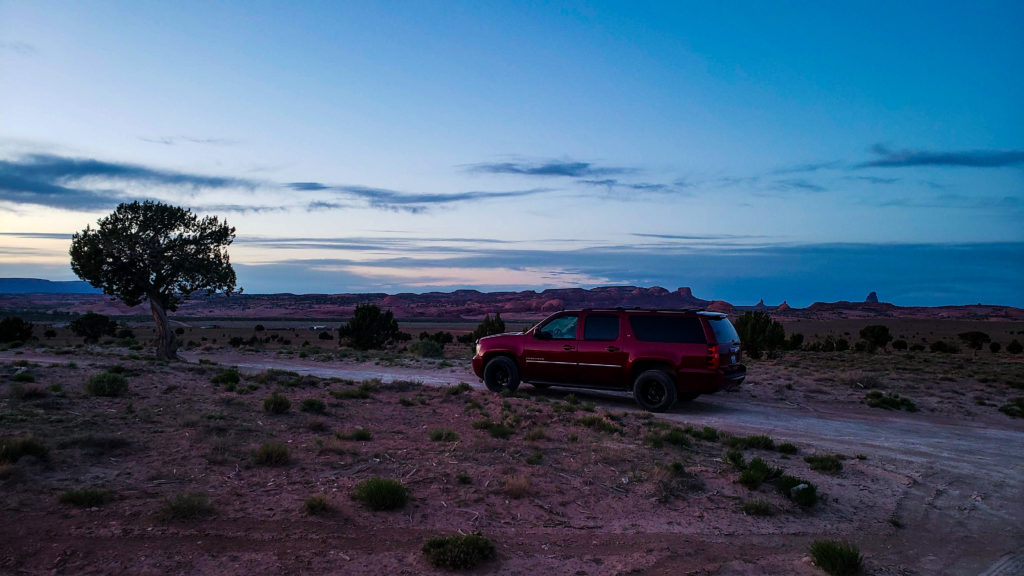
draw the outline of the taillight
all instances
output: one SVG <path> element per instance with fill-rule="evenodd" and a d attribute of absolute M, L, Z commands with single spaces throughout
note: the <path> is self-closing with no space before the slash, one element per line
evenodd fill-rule
<path fill-rule="evenodd" d="M 708 346 L 707 368 L 713 370 L 718 369 L 720 364 L 720 355 L 719 350 L 717 344 Z"/>

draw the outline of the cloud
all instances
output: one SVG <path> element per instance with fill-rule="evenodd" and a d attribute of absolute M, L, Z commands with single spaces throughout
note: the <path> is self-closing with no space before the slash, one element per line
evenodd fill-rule
<path fill-rule="evenodd" d="M 828 191 L 825 187 L 819 185 L 804 179 L 787 179 L 774 182 L 771 188 L 775 190 L 786 191 L 792 190 L 818 193 Z"/>
<path fill-rule="evenodd" d="M 140 140 L 150 143 L 171 146 L 176 145 L 181 143 L 210 145 L 221 146 L 229 146 L 239 144 L 237 140 L 218 138 L 200 138 L 185 136 L 171 136 L 167 137 L 158 137 L 154 138 L 144 137 L 140 137 Z"/>
<path fill-rule="evenodd" d="M 882 144 L 876 144 L 870 151 L 880 158 L 858 164 L 854 168 L 887 167 L 937 166 L 986 167 L 1003 167 L 1024 164 L 1024 150 L 981 150 L 957 151 L 893 150 Z"/>
<path fill-rule="evenodd" d="M 540 194 L 554 191 L 548 188 L 538 188 L 523 190 L 501 191 L 470 191 L 454 193 L 411 193 L 373 187 L 354 185 L 328 185 L 317 182 L 293 182 L 285 185 L 295 191 L 308 192 L 331 191 L 344 197 L 353 198 L 364 202 L 373 208 L 419 213 L 432 206 L 504 198 L 512 198 Z M 309 203 L 306 208 L 311 211 L 336 209 L 350 207 L 346 204 L 324 200 L 317 200 Z"/>
<path fill-rule="evenodd" d="M 0 232 L 0 236 L 8 236 L 24 238 L 41 239 L 69 240 L 72 239 L 73 235 L 69 233 L 48 233 L 26 232 Z"/>
<path fill-rule="evenodd" d="M 0 42 L 0 50 L 12 52 L 19 55 L 26 56 L 30 56 L 36 54 L 37 52 L 36 48 L 32 45 L 24 42 Z"/>
<path fill-rule="evenodd" d="M 636 169 L 616 167 L 598 167 L 588 162 L 550 161 L 538 163 L 512 162 L 470 164 L 466 171 L 478 173 L 503 174 L 549 177 L 597 178 L 605 176 L 634 173 Z"/>
<path fill-rule="evenodd" d="M 835 169 L 840 167 L 842 163 L 839 161 L 828 161 L 826 162 L 810 163 L 780 168 L 769 173 L 772 174 L 779 175 L 786 174 L 816 172 L 822 170 Z"/>
<path fill-rule="evenodd" d="M 898 183 L 901 179 L 899 178 L 889 178 L 870 176 L 848 176 L 844 179 L 851 180 L 857 180 L 879 185 L 886 185 Z"/>

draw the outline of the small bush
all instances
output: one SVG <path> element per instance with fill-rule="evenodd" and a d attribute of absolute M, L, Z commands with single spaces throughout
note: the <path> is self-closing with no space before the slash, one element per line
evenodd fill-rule
<path fill-rule="evenodd" d="M 524 439 L 531 442 L 542 440 L 546 438 L 546 434 L 544 428 L 540 427 L 535 428 L 531 429 L 524 434 Z"/>
<path fill-rule="evenodd" d="M 205 494 L 197 493 L 183 493 L 170 498 L 165 501 L 158 514 L 161 519 L 166 521 L 175 520 L 192 520 L 211 515 L 213 514 L 214 510 Z"/>
<path fill-rule="evenodd" d="M 794 444 L 786 442 L 788 443 L 783 443 L 777 446 L 778 452 L 789 455 L 796 454 L 798 451 L 797 447 Z"/>
<path fill-rule="evenodd" d="M 0 342 L 23 342 L 32 339 L 33 324 L 24 320 L 19 317 L 6 317 L 0 321 Z"/>
<path fill-rule="evenodd" d="M 833 474 L 838 474 L 843 468 L 840 458 L 835 455 L 814 455 L 803 458 L 807 462 L 812 470 Z"/>
<path fill-rule="evenodd" d="M 505 490 L 508 495 L 515 499 L 519 499 L 528 494 L 531 488 L 531 482 L 529 476 L 523 475 L 514 475 L 506 478 L 505 481 Z"/>
<path fill-rule="evenodd" d="M 939 353 L 943 353 L 954 354 L 959 352 L 959 348 L 955 345 L 941 340 L 933 341 L 929 346 L 929 348 L 932 352 Z"/>
<path fill-rule="evenodd" d="M 211 383 L 228 385 L 229 384 L 237 385 L 241 381 L 241 376 L 236 367 L 223 370 L 211 378 Z"/>
<path fill-rule="evenodd" d="M 358 387 L 353 389 L 335 390 L 331 390 L 329 394 L 338 399 L 366 399 L 371 397 L 371 393 L 376 389 L 378 382 L 373 380 L 368 380 L 360 383 Z"/>
<path fill-rule="evenodd" d="M 595 430 L 611 434 L 616 433 L 620 431 L 619 427 L 615 424 L 600 416 L 596 415 L 589 415 L 575 419 L 574 424 L 585 426 Z"/>
<path fill-rule="evenodd" d="M 468 485 L 472 483 L 471 477 L 465 471 L 461 471 L 456 474 L 455 479 L 459 484 Z"/>
<path fill-rule="evenodd" d="M 16 373 L 13 377 L 13 381 L 21 383 L 30 383 L 35 382 L 35 376 L 31 372 L 25 371 Z"/>
<path fill-rule="evenodd" d="M 314 398 L 305 398 L 300 405 L 300 411 L 304 412 L 321 414 L 326 411 L 326 404 L 321 400 Z"/>
<path fill-rule="evenodd" d="M 465 382 L 461 382 L 455 386 L 450 386 L 445 389 L 447 395 L 459 395 L 465 392 L 468 392 L 472 390 L 472 386 Z"/>
<path fill-rule="evenodd" d="M 263 404 L 263 411 L 274 414 L 282 414 L 288 411 L 291 406 L 291 402 L 284 396 L 277 392 L 273 392 L 272 395 L 264 399 Z"/>
<path fill-rule="evenodd" d="M 510 437 L 513 431 L 513 429 L 503 424 L 492 421 L 488 419 L 484 419 L 473 422 L 472 427 L 475 429 L 486 430 L 493 437 L 501 439 L 506 439 Z"/>
<path fill-rule="evenodd" d="M 478 534 L 470 535 L 455 535 L 428 539 L 422 549 L 428 560 L 434 567 L 452 570 L 462 570 L 474 568 L 479 564 L 492 559 L 496 557 L 496 550 L 490 540 Z"/>
<path fill-rule="evenodd" d="M 855 574 L 861 570 L 863 559 L 857 547 L 851 543 L 820 539 L 813 542 L 810 549 L 811 558 L 817 566 L 832 576 L 845 576 Z"/>
<path fill-rule="evenodd" d="M 870 390 L 865 397 L 865 402 L 868 406 L 881 408 L 889 410 L 899 410 L 903 409 L 909 412 L 917 412 L 918 408 L 912 400 L 906 397 L 902 397 L 896 393 L 891 393 L 885 394 L 878 390 Z"/>
<path fill-rule="evenodd" d="M 742 506 L 742 510 L 745 514 L 753 516 L 773 516 L 776 512 L 776 507 L 767 501 L 760 499 L 751 499 L 743 502 Z"/>
<path fill-rule="evenodd" d="M 372 509 L 378 511 L 402 508 L 408 500 L 408 491 L 401 482 L 391 479 L 376 477 L 359 482 L 353 489 L 352 497 Z"/>
<path fill-rule="evenodd" d="M 726 452 L 725 460 L 738 469 L 742 469 L 746 467 L 745 459 L 742 451 L 735 449 L 731 449 Z"/>
<path fill-rule="evenodd" d="M 445 428 L 436 428 L 429 431 L 429 437 L 431 441 L 440 442 L 447 442 L 459 440 L 459 436 L 455 431 Z"/>
<path fill-rule="evenodd" d="M 85 488 L 87 489 L 76 489 L 68 490 L 60 494 L 59 499 L 60 503 L 81 507 L 95 507 L 100 506 L 110 501 L 114 495 L 108 490 Z"/>
<path fill-rule="evenodd" d="M 308 498 L 303 504 L 302 508 L 305 513 L 312 516 L 321 515 L 329 511 L 330 507 L 328 499 L 325 496 L 319 495 Z"/>
<path fill-rule="evenodd" d="M 31 456 L 43 460 L 47 459 L 49 454 L 49 448 L 44 444 L 32 438 L 0 438 L 0 464 L 14 463 L 24 456 Z"/>
<path fill-rule="evenodd" d="M 105 315 L 89 312 L 71 321 L 69 325 L 70 330 L 75 334 L 84 338 L 85 342 L 90 343 L 98 342 L 104 336 L 114 336 L 117 329 L 117 323 Z"/>
<path fill-rule="evenodd" d="M 347 437 L 350 439 L 356 441 L 368 441 L 372 440 L 372 434 L 369 430 L 362 428 L 357 428 Z"/>
<path fill-rule="evenodd" d="M 787 475 L 782 475 L 775 483 L 778 490 L 788 498 L 792 500 L 802 507 L 813 507 L 817 502 L 817 494 L 815 485 L 807 481 L 800 478 Z"/>
<path fill-rule="evenodd" d="M 749 489 L 754 490 L 764 482 L 779 477 L 782 473 L 782 469 L 770 466 L 767 462 L 760 458 L 753 458 L 742 471 L 739 480 L 740 483 Z"/>
<path fill-rule="evenodd" d="M 128 385 L 127 380 L 124 375 L 109 371 L 91 376 L 86 383 L 85 387 L 85 391 L 92 396 L 105 397 L 119 397 L 125 395 L 128 390 Z"/>
<path fill-rule="evenodd" d="M 530 465 L 538 465 L 542 463 L 544 454 L 540 450 L 536 450 L 524 459 L 525 462 Z"/>
<path fill-rule="evenodd" d="M 1008 353 L 1015 354 L 1019 354 L 1024 351 L 1024 346 L 1016 338 L 1008 344 L 1006 349 Z"/>
<path fill-rule="evenodd" d="M 1011 417 L 1020 418 L 1024 418 L 1024 397 L 1018 397 L 1010 400 L 1010 402 L 999 407 L 999 411 Z"/>
<path fill-rule="evenodd" d="M 716 428 L 709 426 L 704 426 L 703 428 L 699 429 L 687 427 L 686 432 L 695 438 L 706 441 L 715 442 L 719 440 L 719 434 Z"/>
<path fill-rule="evenodd" d="M 424 358 L 439 358 L 444 356 L 443 347 L 438 343 L 432 340 L 419 340 L 410 344 L 407 349 L 413 355 Z"/>
<path fill-rule="evenodd" d="M 282 466 L 287 465 L 290 461 L 290 456 L 288 448 L 285 444 L 276 442 L 264 442 L 254 455 L 253 460 L 255 464 L 267 466 Z"/>
<path fill-rule="evenodd" d="M 775 450 L 774 440 L 770 436 L 764 435 L 754 435 L 752 436 L 742 437 L 736 436 L 728 438 L 726 444 L 732 448 L 745 449 L 752 449 Z"/>

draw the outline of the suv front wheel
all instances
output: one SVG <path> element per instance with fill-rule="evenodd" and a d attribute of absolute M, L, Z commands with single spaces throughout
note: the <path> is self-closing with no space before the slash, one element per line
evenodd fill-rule
<path fill-rule="evenodd" d="M 669 409 L 675 404 L 677 397 L 675 382 L 669 375 L 660 370 L 648 370 L 641 373 L 634 382 L 634 398 L 639 405 L 646 410 L 653 412 L 661 412 Z"/>
<path fill-rule="evenodd" d="M 500 392 L 507 390 L 511 392 L 515 392 L 520 383 L 518 368 L 514 360 L 506 356 L 499 356 L 489 360 L 484 369 L 483 379 L 488 389 L 494 392 Z"/>

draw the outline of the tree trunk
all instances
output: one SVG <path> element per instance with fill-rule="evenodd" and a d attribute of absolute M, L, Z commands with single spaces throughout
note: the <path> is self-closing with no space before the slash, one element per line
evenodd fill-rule
<path fill-rule="evenodd" d="M 158 360 L 180 360 L 176 353 L 178 346 L 174 333 L 170 327 L 165 309 L 160 304 L 157 299 L 150 297 L 151 312 L 157 327 L 157 335 L 156 348 Z"/>

